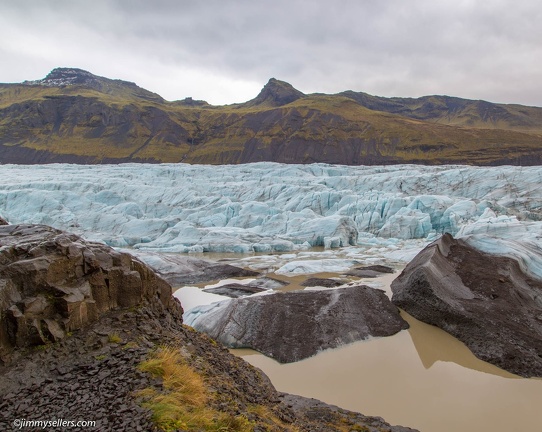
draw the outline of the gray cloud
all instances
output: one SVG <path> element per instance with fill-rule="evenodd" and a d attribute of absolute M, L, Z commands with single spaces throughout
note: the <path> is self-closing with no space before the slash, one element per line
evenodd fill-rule
<path fill-rule="evenodd" d="M 538 83 L 542 70 L 542 12 L 536 0 L 517 2 L 497 0 L 491 2 L 463 1 L 396 0 L 330 1 L 279 0 L 271 2 L 239 0 L 234 1 L 98 0 L 91 2 L 59 0 L 54 2 L 21 0 L 4 5 L 0 23 L 0 53 L 3 65 L 0 71 L 0 82 L 11 82 L 39 78 L 55 66 L 77 66 L 105 76 L 131 80 L 170 99 L 179 99 L 189 95 L 215 103 L 243 101 L 255 96 L 261 86 L 272 76 L 289 82 L 304 92 L 337 92 L 348 89 L 386 96 L 419 96 L 427 94 L 446 94 L 469 98 L 480 98 L 497 102 L 520 103 L 542 106 L 542 90 Z"/>

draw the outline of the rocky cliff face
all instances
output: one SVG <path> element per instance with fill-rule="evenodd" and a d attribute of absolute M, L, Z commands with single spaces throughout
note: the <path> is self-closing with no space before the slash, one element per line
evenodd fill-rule
<path fill-rule="evenodd" d="M 526 377 L 542 377 L 542 281 L 534 279 L 522 271 L 517 261 L 507 257 L 484 254 L 469 246 L 466 242 L 445 234 L 442 238 L 428 246 L 410 262 L 398 278 L 392 282 L 393 303 L 418 319 L 441 328 L 464 342 L 477 357 L 511 372 Z"/>
<path fill-rule="evenodd" d="M 46 226 L 36 225 L 5 225 L 0 228 L 0 353 L 4 361 L 8 360 L 10 352 L 15 348 L 33 346 L 64 339 L 68 333 L 81 329 L 98 320 L 100 316 L 112 310 L 148 304 L 155 308 L 167 310 L 181 320 L 182 309 L 172 296 L 171 287 L 144 264 L 128 254 L 116 252 L 105 245 L 87 242 L 76 236 Z"/>
<path fill-rule="evenodd" d="M 354 165 L 409 163 L 435 164 L 458 163 L 485 165 L 507 164 L 534 165 L 542 163 L 540 136 L 542 132 L 542 108 L 493 104 L 488 102 L 436 96 L 417 99 L 381 98 L 351 91 L 335 95 L 315 94 L 306 95 L 285 82 L 271 78 L 257 97 L 245 103 L 225 106 L 214 106 L 187 98 L 182 101 L 167 102 L 157 95 L 128 82 L 100 77 L 79 69 L 58 67 L 44 79 L 20 84 L 0 84 L 0 163 L 40 163 L 63 162 L 88 163 L 137 162 L 178 162 L 216 164 L 268 161 L 291 163 L 321 162 Z"/>

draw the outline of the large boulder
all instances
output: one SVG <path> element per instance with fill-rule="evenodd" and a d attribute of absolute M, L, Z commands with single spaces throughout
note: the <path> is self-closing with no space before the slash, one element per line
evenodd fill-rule
<path fill-rule="evenodd" d="M 0 225 L 0 359 L 5 362 L 9 360 L 9 354 L 14 348 L 32 346 L 62 339 L 70 332 L 80 329 L 97 320 L 103 314 L 114 309 L 135 307 L 145 303 L 159 312 L 168 309 L 177 319 L 182 320 L 182 307 L 172 296 L 171 286 L 140 261 L 128 254 L 118 252 L 103 244 L 88 242 L 73 234 L 66 233 L 44 225 Z"/>
<path fill-rule="evenodd" d="M 438 240 L 429 245 L 414 258 L 392 284 L 393 303 L 418 319 L 441 328 L 464 342 L 477 357 L 513 373 L 526 377 L 542 377 L 542 282 L 525 273 L 517 261 L 511 258 L 483 253 L 470 246 L 464 241 L 445 234 Z"/>
<path fill-rule="evenodd" d="M 323 291 L 306 291 L 278 292 L 273 294 L 238 298 L 190 309 L 185 315 L 185 323 L 209 335 L 213 338 L 232 348 L 252 348 L 283 363 L 298 361 L 316 354 L 320 351 L 365 339 L 369 337 L 390 336 L 409 326 L 400 316 L 398 309 L 393 305 L 382 291 L 363 286 L 356 286 Z"/>

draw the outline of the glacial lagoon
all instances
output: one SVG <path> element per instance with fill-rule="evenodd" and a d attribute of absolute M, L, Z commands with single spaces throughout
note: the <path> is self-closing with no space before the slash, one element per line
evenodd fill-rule
<path fill-rule="evenodd" d="M 417 320 L 403 311 L 402 317 L 410 324 L 410 328 L 393 336 L 358 342 L 339 348 L 322 352 L 313 357 L 294 363 L 282 364 L 251 349 L 235 349 L 230 351 L 265 372 L 278 390 L 314 398 L 355 411 L 382 417 L 392 424 L 408 425 L 421 431 L 452 432 L 459 430 L 476 432 L 480 431 L 505 432 L 512 430 L 537 430 L 542 422 L 542 411 L 538 408 L 542 402 L 542 379 L 526 379 L 512 374 L 475 357 L 464 344 L 442 330 Z M 393 266 L 397 273 L 363 279 L 345 277 L 338 272 L 280 275 L 273 273 L 273 268 L 280 268 L 285 254 L 234 257 L 230 254 L 215 254 L 214 259 L 262 268 L 262 263 L 272 264 L 267 275 L 292 283 L 281 290 L 298 289 L 318 289 L 301 287 L 300 283 L 308 277 L 323 277 L 340 279 L 346 283 L 359 283 L 383 290 L 391 297 L 390 284 L 404 266 L 400 261 L 380 258 L 378 262 Z M 221 298 L 207 299 L 205 294 L 200 298 L 193 298 L 191 307 Z M 310 255 L 316 263 L 321 260 L 321 254 L 328 255 L 325 250 L 313 250 Z M 197 285 L 202 288 L 233 282 L 233 279 Z M 365 254 L 367 264 L 376 261 L 370 252 Z M 252 278 L 237 278 L 237 282 L 249 282 Z M 344 255 L 337 253 L 338 259 Z"/>

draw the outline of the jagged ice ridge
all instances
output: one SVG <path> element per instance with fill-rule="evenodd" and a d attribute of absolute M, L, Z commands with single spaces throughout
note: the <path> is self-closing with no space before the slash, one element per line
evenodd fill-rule
<path fill-rule="evenodd" d="M 399 240 L 416 239 L 432 239 L 445 232 L 465 238 L 474 246 L 487 252 L 513 255 L 534 274 L 542 278 L 542 263 L 540 250 L 542 227 L 542 167 L 486 167 L 444 166 L 432 167 L 408 165 L 380 166 L 289 165 L 263 162 L 254 164 L 219 166 L 175 164 L 151 165 L 128 164 L 83 166 L 66 164 L 33 166 L 1 165 L 0 212 L 10 223 L 44 223 L 116 246 L 163 252 L 275 252 L 303 250 L 317 245 L 332 248 L 374 243 L 396 245 Z"/>

